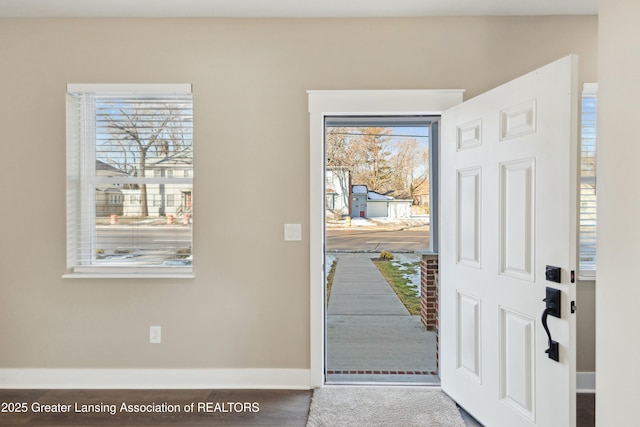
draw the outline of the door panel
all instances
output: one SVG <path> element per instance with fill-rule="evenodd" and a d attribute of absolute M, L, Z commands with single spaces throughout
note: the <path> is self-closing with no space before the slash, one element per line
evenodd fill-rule
<path fill-rule="evenodd" d="M 458 239 L 457 246 L 457 261 L 461 264 L 478 268 L 480 267 L 480 215 L 481 187 L 481 168 L 471 168 L 458 171 L 457 188 L 458 193 L 457 222 L 458 226 L 457 235 Z"/>
<path fill-rule="evenodd" d="M 534 262 L 535 210 L 534 188 L 535 178 L 534 158 L 500 164 L 500 181 L 499 185 L 500 203 L 500 221 L 499 225 L 500 241 L 500 273 L 531 282 L 534 282 Z"/>
<path fill-rule="evenodd" d="M 569 282 L 576 259 L 577 57 L 569 56 L 445 111 L 442 116 L 441 177 L 441 225 L 440 278 L 441 317 L 440 326 L 442 388 L 483 424 L 493 426 L 575 426 L 575 318 L 568 308 L 575 297 L 575 285 Z M 548 338 L 540 322 L 547 285 L 562 291 L 561 318 L 549 318 L 549 328 L 560 349 L 559 363 L 547 356 Z M 562 267 L 562 284 L 545 281 L 546 265 Z"/>
<path fill-rule="evenodd" d="M 503 307 L 500 307 L 500 398 L 507 404 L 530 420 L 534 420 L 534 390 L 535 368 L 532 362 L 535 356 L 533 335 L 534 325 L 534 319 Z"/>
<path fill-rule="evenodd" d="M 457 348 L 457 368 L 468 375 L 477 383 L 481 383 L 480 367 L 481 365 L 481 346 L 480 323 L 481 315 L 480 308 L 481 304 L 480 299 L 473 296 L 458 292 L 458 304 L 457 311 L 458 315 Z"/>

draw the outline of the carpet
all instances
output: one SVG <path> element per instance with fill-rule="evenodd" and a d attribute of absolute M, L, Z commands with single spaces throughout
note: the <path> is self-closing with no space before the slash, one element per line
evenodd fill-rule
<path fill-rule="evenodd" d="M 362 387 L 340 386 L 327 386 L 314 390 L 307 427 L 386 426 L 464 427 L 465 424 L 454 402 L 439 389 L 419 387 Z"/>

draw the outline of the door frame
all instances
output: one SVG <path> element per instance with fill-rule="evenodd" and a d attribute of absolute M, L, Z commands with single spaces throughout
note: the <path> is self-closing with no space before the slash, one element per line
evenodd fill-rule
<path fill-rule="evenodd" d="M 310 221 L 309 225 L 310 269 L 310 388 L 323 387 L 325 381 L 325 264 L 324 182 L 325 164 L 324 125 L 326 116 L 366 115 L 386 115 L 390 116 L 411 115 L 439 115 L 445 110 L 462 102 L 464 90 L 460 89 L 449 90 L 354 90 L 322 91 L 314 90 L 308 91 L 308 109 L 310 117 Z"/>

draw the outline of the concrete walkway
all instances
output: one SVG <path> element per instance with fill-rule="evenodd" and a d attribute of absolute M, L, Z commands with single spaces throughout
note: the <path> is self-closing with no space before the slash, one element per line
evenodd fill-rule
<path fill-rule="evenodd" d="M 337 266 L 331 291 L 327 313 L 327 382 L 351 383 L 355 382 L 416 383 L 438 383 L 436 363 L 435 333 L 423 330 L 419 316 L 411 316 L 371 260 L 376 255 L 369 253 L 346 253 L 337 255 Z"/>

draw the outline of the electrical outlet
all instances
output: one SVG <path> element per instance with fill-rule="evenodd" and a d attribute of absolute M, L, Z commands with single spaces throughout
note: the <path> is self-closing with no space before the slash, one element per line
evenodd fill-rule
<path fill-rule="evenodd" d="M 153 344 L 160 344 L 161 342 L 161 326 L 150 326 L 150 335 L 149 342 Z"/>

